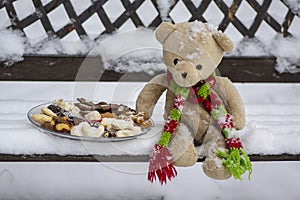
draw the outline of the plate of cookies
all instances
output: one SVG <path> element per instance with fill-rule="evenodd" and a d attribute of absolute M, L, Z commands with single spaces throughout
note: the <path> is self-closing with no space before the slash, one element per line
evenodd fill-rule
<path fill-rule="evenodd" d="M 145 113 L 136 111 L 128 106 L 123 104 L 109 103 L 103 101 L 95 103 L 84 98 L 77 98 L 77 102 L 70 102 L 63 99 L 58 99 L 51 102 L 38 105 L 32 108 L 28 111 L 27 116 L 30 122 L 43 132 L 57 136 L 71 139 L 80 140 L 100 142 L 107 142 L 120 141 L 134 139 L 148 132 L 153 126 L 153 121 L 150 119 L 146 119 Z"/>

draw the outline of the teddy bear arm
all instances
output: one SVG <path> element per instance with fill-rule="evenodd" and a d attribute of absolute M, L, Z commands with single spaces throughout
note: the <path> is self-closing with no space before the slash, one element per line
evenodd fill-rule
<path fill-rule="evenodd" d="M 152 115 L 155 106 L 158 100 L 162 94 L 167 88 L 165 81 L 165 74 L 161 74 L 153 78 L 150 82 L 145 85 L 141 92 L 140 92 L 136 101 L 136 111 L 139 112 L 145 112 L 146 114 L 146 118 L 150 118 Z"/>
<path fill-rule="evenodd" d="M 168 89 L 166 93 L 165 107 L 164 118 L 166 121 L 168 117 L 170 113 L 170 111 L 171 111 L 173 107 L 173 103 L 175 98 L 175 94 L 170 90 Z"/>
<path fill-rule="evenodd" d="M 235 123 L 235 127 L 240 130 L 244 128 L 245 124 L 245 113 L 244 104 L 242 99 L 237 89 L 229 79 L 224 77 L 217 77 L 217 83 L 215 88 L 216 92 L 220 95 L 223 100 L 225 106 L 227 110 L 234 118 Z"/>

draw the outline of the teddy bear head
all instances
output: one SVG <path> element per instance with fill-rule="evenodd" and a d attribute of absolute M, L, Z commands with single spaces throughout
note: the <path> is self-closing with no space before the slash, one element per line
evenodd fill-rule
<path fill-rule="evenodd" d="M 212 25 L 198 21 L 193 22 L 185 22 L 174 24 L 167 22 L 163 22 L 156 30 L 156 38 L 163 46 L 163 54 L 165 63 L 177 84 L 183 87 L 189 87 L 194 85 L 200 81 L 209 77 L 214 71 L 220 63 L 224 53 L 232 50 L 234 46 L 232 41 L 225 34 L 218 30 Z"/>

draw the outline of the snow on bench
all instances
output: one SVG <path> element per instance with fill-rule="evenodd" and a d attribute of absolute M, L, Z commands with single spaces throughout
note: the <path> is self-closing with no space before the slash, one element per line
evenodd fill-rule
<path fill-rule="evenodd" d="M 40 131 L 30 123 L 26 116 L 29 109 L 38 104 L 58 98 L 63 98 L 67 100 L 71 100 L 80 95 L 93 100 L 101 100 L 119 103 L 124 103 L 134 107 L 134 102 L 138 93 L 145 83 L 143 82 L 21 82 L 2 82 L 0 90 L 1 94 L 0 121 L 0 161 L 99 161 L 142 161 L 147 162 L 149 153 L 153 145 L 157 140 L 163 124 L 162 112 L 164 104 L 163 98 L 161 98 L 154 112 L 153 118 L 155 126 L 147 133 L 135 139 L 121 142 L 101 143 L 77 141 L 46 134 Z M 240 132 L 246 151 L 252 156 L 252 160 L 299 160 L 300 148 L 300 102 L 299 104 L 300 93 L 295 92 L 300 90 L 300 85 L 291 83 L 277 84 L 249 83 L 243 84 L 239 83 L 235 83 L 243 98 L 245 103 L 247 124 L 245 128 Z M 198 147 L 199 155 L 199 161 L 202 161 L 201 147 Z"/>

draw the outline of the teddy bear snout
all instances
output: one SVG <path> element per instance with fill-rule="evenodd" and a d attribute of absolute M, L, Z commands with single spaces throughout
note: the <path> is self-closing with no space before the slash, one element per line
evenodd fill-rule
<path fill-rule="evenodd" d="M 199 72 L 198 71 L 195 66 L 195 64 L 190 61 L 186 60 L 180 60 L 182 61 L 178 62 L 172 70 L 173 77 L 178 85 L 185 87 L 189 87 L 193 85 L 194 85 L 202 79 Z"/>

